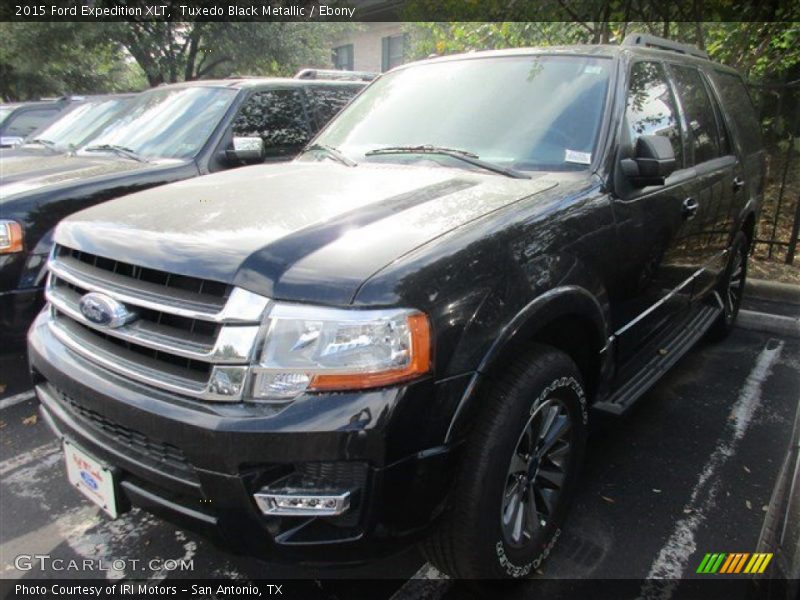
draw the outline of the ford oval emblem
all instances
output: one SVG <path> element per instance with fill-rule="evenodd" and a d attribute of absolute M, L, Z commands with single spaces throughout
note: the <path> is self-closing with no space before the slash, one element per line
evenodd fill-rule
<path fill-rule="evenodd" d="M 135 319 L 136 315 L 127 309 L 123 304 L 112 298 L 104 294 L 96 292 L 90 292 L 81 297 L 79 304 L 81 314 L 90 322 L 94 324 L 111 328 L 116 328 L 126 324 Z"/>
<path fill-rule="evenodd" d="M 91 489 L 95 491 L 99 488 L 98 484 L 92 475 L 87 472 L 82 470 L 80 472 L 80 476 L 84 483 Z"/>

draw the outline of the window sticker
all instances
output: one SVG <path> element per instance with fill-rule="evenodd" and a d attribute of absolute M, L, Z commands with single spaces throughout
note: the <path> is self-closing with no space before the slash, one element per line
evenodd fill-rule
<path fill-rule="evenodd" d="M 592 158 L 591 153 L 577 151 L 569 149 L 565 149 L 565 155 L 564 160 L 565 162 L 588 165 L 591 164 L 591 160 Z"/>
<path fill-rule="evenodd" d="M 584 70 L 584 74 L 602 74 L 603 72 L 603 67 L 599 65 L 587 65 Z"/>

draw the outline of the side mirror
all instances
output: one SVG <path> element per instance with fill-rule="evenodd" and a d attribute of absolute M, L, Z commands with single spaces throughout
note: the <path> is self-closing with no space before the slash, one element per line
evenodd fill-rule
<path fill-rule="evenodd" d="M 263 139 L 259 137 L 233 137 L 231 147 L 225 153 L 227 159 L 231 162 L 245 163 L 246 164 L 263 162 L 265 155 L 265 147 Z"/>
<path fill-rule="evenodd" d="M 670 140 L 664 136 L 652 135 L 642 135 L 637 140 L 633 158 L 622 159 L 620 164 L 623 174 L 639 187 L 654 185 L 663 185 L 667 177 L 676 170 L 676 160 Z"/>

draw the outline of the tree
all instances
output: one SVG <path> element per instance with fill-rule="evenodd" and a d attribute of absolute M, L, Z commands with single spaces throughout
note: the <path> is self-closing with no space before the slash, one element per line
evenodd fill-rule
<path fill-rule="evenodd" d="M 412 40 L 410 58 L 422 58 L 428 55 L 513 47 L 563 45 L 579 43 L 620 43 L 627 34 L 637 32 L 649 33 L 704 48 L 713 59 L 736 68 L 751 80 L 780 80 L 800 77 L 800 22 L 701 22 L 664 20 L 660 21 L 501 22 L 433 22 L 411 23 L 406 26 Z M 631 10 L 631 16 L 638 15 Z"/>
<path fill-rule="evenodd" d="M 116 37 L 141 67 L 150 85 L 240 74 L 291 75 L 301 66 L 328 64 L 330 60 L 328 40 L 345 30 L 349 25 L 337 23 L 260 22 L 202 22 L 178 23 L 141 21 L 116 23 Z"/>
<path fill-rule="evenodd" d="M 29 99 L 45 96 L 121 91 L 140 89 L 145 83 L 140 71 L 132 61 L 126 60 L 122 47 L 111 39 L 109 29 L 115 24 L 95 23 L 91 24 L 70 22 L 53 23 L 49 22 L 24 23 L 0 22 L 0 36 L 3 40 L 0 50 L 0 97 L 9 100 Z"/>
<path fill-rule="evenodd" d="M 341 35 L 354 25 L 342 23 L 262 22 L 167 22 L 129 21 L 125 22 L 62 22 L 0 23 L 0 33 L 4 42 L 0 47 L 0 93 L 4 99 L 30 99 L 47 95 L 131 91 L 165 83 L 235 75 L 292 75 L 303 66 L 327 66 L 330 62 L 330 39 Z"/>

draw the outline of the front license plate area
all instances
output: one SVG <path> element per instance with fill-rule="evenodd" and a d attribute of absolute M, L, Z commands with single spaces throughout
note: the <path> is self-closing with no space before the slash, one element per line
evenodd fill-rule
<path fill-rule="evenodd" d="M 118 514 L 116 499 L 114 478 L 111 470 L 96 459 L 66 439 L 63 444 L 68 478 L 71 484 L 92 501 L 99 506 L 112 518 L 117 518 Z"/>

